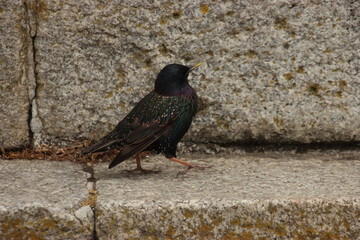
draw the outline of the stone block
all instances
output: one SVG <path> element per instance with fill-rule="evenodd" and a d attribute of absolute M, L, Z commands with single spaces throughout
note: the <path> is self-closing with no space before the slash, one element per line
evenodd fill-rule
<path fill-rule="evenodd" d="M 49 161 L 5 160 L 0 159 L 0 177 L 2 182 L 0 186 L 0 233 L 1 239 L 92 239 L 93 235 L 94 217 L 92 209 L 87 205 L 82 205 L 88 199 L 88 190 L 86 187 L 87 178 L 91 175 L 81 170 L 81 165 L 68 162 L 53 162 Z"/>
<path fill-rule="evenodd" d="M 106 163 L 98 165 L 95 169 L 96 186 L 99 194 L 96 204 L 96 229 L 99 239 L 273 239 L 358 239 L 360 235 L 359 215 L 360 211 L 360 160 L 359 153 L 334 153 L 305 155 L 287 154 L 262 154 L 232 155 L 210 157 L 206 155 L 189 157 L 182 159 L 198 164 L 207 165 L 212 164 L 213 168 L 202 170 L 192 170 L 184 176 L 176 177 L 178 171 L 183 170 L 182 166 L 160 157 L 154 157 L 143 163 L 144 167 L 150 169 L 163 169 L 159 174 L 145 175 L 132 175 L 122 171 L 135 167 L 135 160 L 126 162 L 109 171 Z"/>
<path fill-rule="evenodd" d="M 360 76 L 359 72 L 360 58 L 357 51 L 360 47 L 359 2 L 342 0 L 312 1 L 214 1 L 210 2 L 194 1 L 151 1 L 108 1 L 67 1 L 42 1 L 37 10 L 37 31 L 35 44 L 37 65 L 37 118 L 43 121 L 34 132 L 35 141 L 58 141 L 64 138 L 100 137 L 110 131 L 145 94 L 152 89 L 156 74 L 168 63 L 195 64 L 202 61 L 207 62 L 192 74 L 190 82 L 197 89 L 200 100 L 199 113 L 185 140 L 200 143 L 245 143 L 250 141 L 276 143 L 345 142 L 360 141 Z"/>
<path fill-rule="evenodd" d="M 30 103 L 29 88 L 35 85 L 30 83 L 29 79 L 33 76 L 32 57 L 33 59 L 31 38 L 29 32 L 29 28 L 27 16 L 27 10 L 24 3 L 20 1 L 2 1 L 0 4 L 0 124 L 0 147 L 9 148 L 19 148 L 29 144 L 30 140 L 29 135 L 29 123 L 28 125 Z"/>

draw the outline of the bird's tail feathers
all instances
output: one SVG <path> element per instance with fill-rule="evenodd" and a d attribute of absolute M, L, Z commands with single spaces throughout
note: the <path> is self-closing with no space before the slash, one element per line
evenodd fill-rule
<path fill-rule="evenodd" d="M 108 147 L 118 141 L 117 139 L 112 140 L 104 139 L 96 143 L 83 150 L 81 153 L 84 155 L 88 154 L 89 153 L 101 152 L 109 149 L 108 148 Z"/>

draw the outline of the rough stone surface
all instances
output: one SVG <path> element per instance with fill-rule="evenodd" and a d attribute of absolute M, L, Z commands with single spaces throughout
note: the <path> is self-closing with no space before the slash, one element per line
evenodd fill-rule
<path fill-rule="evenodd" d="M 201 143 L 235 143 L 253 141 L 264 142 L 297 142 L 301 143 L 339 141 L 360 141 L 360 77 L 359 73 L 360 25 L 360 1 L 331 0 L 321 1 L 189 1 L 106 1 L 66 1 L 39 1 L 36 9 L 37 17 L 37 32 L 35 41 L 37 70 L 37 102 L 32 129 L 36 142 L 85 137 L 100 137 L 112 129 L 123 116 L 152 88 L 157 72 L 168 63 L 194 64 L 203 61 L 207 62 L 192 74 L 191 84 L 197 89 L 200 97 L 200 112 L 185 140 Z"/>
<path fill-rule="evenodd" d="M 38 161 L 14 160 L 12 161 L 0 159 L 0 235 L 2 239 L 91 239 L 93 235 L 93 229 L 94 221 L 93 212 L 89 206 L 81 206 L 88 196 L 88 191 L 86 187 L 87 178 L 91 175 L 83 172 L 81 165 L 68 162 L 60 162 Z"/>
<path fill-rule="evenodd" d="M 335 153 L 320 153 L 299 155 L 291 154 L 253 154 L 218 157 L 201 156 L 182 159 L 204 165 L 213 164 L 212 168 L 204 170 L 191 170 L 186 176 L 176 178 L 176 173 L 184 168 L 177 163 L 172 163 L 162 157 L 154 157 L 142 164 L 149 169 L 162 169 L 162 173 L 150 175 L 132 175 L 121 171 L 135 167 L 135 160 L 125 162 L 113 169 L 107 169 L 107 164 L 101 164 L 95 167 L 96 188 L 99 194 L 96 205 L 96 228 L 99 239 L 273 239 L 360 239 L 360 153 Z"/>
<path fill-rule="evenodd" d="M 33 75 L 32 60 L 32 48 L 27 19 L 27 10 L 24 4 L 19 1 L 1 1 L 0 4 L 0 147 L 9 148 L 19 148 L 29 143 L 29 138 L 28 115 L 30 103 L 28 90 L 32 85 L 29 80 Z"/>

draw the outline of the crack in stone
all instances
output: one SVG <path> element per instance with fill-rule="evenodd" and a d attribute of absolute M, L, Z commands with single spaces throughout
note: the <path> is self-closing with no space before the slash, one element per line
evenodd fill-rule
<path fill-rule="evenodd" d="M 87 179 L 87 185 L 89 193 L 89 203 L 93 212 L 93 240 L 98 240 L 98 238 L 96 230 L 96 208 L 95 210 L 96 205 L 97 193 L 98 195 L 96 188 L 96 180 L 93 166 L 85 166 L 82 170 L 92 175 Z"/>
<path fill-rule="evenodd" d="M 36 61 L 36 46 L 35 44 L 37 35 L 38 17 L 37 11 L 38 3 L 36 0 L 24 0 L 24 6 L 26 14 L 26 22 L 28 26 L 28 36 L 29 44 L 27 45 L 28 49 L 27 59 L 28 69 L 27 74 L 28 80 L 29 102 L 30 103 L 28 115 L 28 122 L 30 143 L 31 147 L 39 146 L 39 142 L 40 137 L 35 135 L 40 133 L 42 129 L 42 121 L 39 116 L 37 107 L 38 81 L 38 77 L 36 69 L 37 66 Z M 90 199 L 90 206 L 93 212 L 93 239 L 98 240 L 96 229 L 96 213 L 95 209 L 97 193 L 96 188 L 96 180 L 94 176 L 94 171 L 93 167 L 88 166 L 84 168 L 84 171 L 90 173 L 91 177 L 87 179 L 88 190 L 89 192 L 89 197 L 88 202 Z M 75 216 L 81 223 L 83 221 Z"/>
<path fill-rule="evenodd" d="M 38 79 L 36 68 L 36 50 L 35 43 L 37 35 L 37 27 L 38 23 L 37 6 L 38 4 L 36 0 L 27 0 L 23 2 L 26 14 L 26 23 L 28 26 L 28 39 L 29 43 L 27 45 L 27 62 L 26 60 L 27 68 L 28 88 L 29 100 L 28 123 L 30 146 L 33 147 L 36 145 L 35 141 L 36 137 L 36 133 L 40 132 L 42 128 L 41 120 L 38 115 L 37 106 Z"/>

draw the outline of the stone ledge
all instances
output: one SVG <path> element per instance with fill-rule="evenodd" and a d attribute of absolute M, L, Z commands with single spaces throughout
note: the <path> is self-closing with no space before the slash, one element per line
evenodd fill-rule
<path fill-rule="evenodd" d="M 161 169 L 160 174 L 144 175 L 131 175 L 122 171 L 135 167 L 135 160 L 129 159 L 112 170 L 107 169 L 108 163 L 97 164 L 94 168 L 95 185 L 88 181 L 90 175 L 84 171 L 81 165 L 69 162 L 32 161 L 22 160 L 0 160 L 0 233 L 1 239 L 92 239 L 96 236 L 100 239 L 341 239 L 360 239 L 360 152 L 337 152 L 333 151 L 302 154 L 277 153 L 225 155 L 200 155 L 181 158 L 194 163 L 214 166 L 205 170 L 192 170 L 183 177 L 175 177 L 184 167 L 161 156 L 156 156 L 143 160 L 143 167 L 150 169 Z M 88 206 L 83 206 L 89 196 L 88 188 L 96 188 L 97 196 L 94 211 Z"/>
<path fill-rule="evenodd" d="M 93 238 L 93 229 L 94 221 L 93 212 L 90 206 L 83 206 L 82 203 L 88 198 L 88 191 L 86 187 L 87 178 L 91 176 L 82 170 L 81 165 L 68 162 L 33 161 L 23 160 L 4 160 L 0 159 L 0 177 L 1 181 L 0 190 L 0 239 L 82 239 L 87 240 Z"/>
<path fill-rule="evenodd" d="M 135 166 L 134 161 L 128 161 L 113 170 L 107 170 L 107 164 L 100 164 L 94 169 L 99 195 L 96 206 L 96 228 L 99 239 L 266 239 L 303 239 L 307 238 L 324 239 L 356 239 L 360 237 L 360 154 L 339 155 L 330 153 L 313 155 L 271 154 L 260 155 L 256 154 L 220 157 L 214 156 L 201 156 L 184 159 L 199 164 L 212 164 L 213 168 L 202 171 L 192 170 L 184 177 L 176 178 L 176 173 L 184 168 L 161 157 L 154 157 L 144 163 L 147 168 L 162 168 L 162 173 L 155 175 L 130 175 L 121 171 Z"/>
<path fill-rule="evenodd" d="M 274 199 L 226 201 L 204 201 L 191 199 L 182 201 L 130 201 L 102 202 L 97 205 L 97 233 L 100 239 L 360 239 L 360 226 L 359 222 L 360 204 L 359 199 L 337 200 L 320 199 L 306 200 L 278 200 Z"/>

